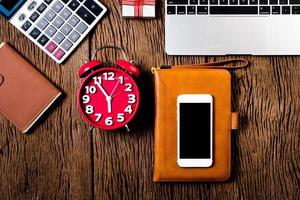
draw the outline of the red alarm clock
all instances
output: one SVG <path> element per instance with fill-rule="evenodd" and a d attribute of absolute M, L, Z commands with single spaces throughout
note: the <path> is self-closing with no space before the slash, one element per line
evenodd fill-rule
<path fill-rule="evenodd" d="M 112 46 L 105 46 L 96 50 L 92 60 L 87 62 L 81 66 L 78 73 L 80 78 L 84 78 L 81 84 L 78 94 L 78 104 L 79 110 L 84 120 L 95 127 L 106 130 L 114 130 L 126 126 L 133 118 L 137 112 L 140 102 L 140 95 L 138 87 L 133 77 L 138 77 L 140 73 L 139 69 L 132 63 L 128 61 L 126 54 L 121 48 Z M 96 53 L 99 51 L 108 48 L 112 48 L 122 52 L 124 59 L 120 60 L 113 64 L 114 63 L 103 62 L 99 60 L 95 60 Z"/>

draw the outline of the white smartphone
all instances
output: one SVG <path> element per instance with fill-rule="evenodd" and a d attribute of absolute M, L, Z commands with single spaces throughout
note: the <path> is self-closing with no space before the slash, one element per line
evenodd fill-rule
<path fill-rule="evenodd" d="M 213 97 L 208 94 L 183 94 L 177 97 L 177 162 L 180 167 L 208 167 L 212 166 L 213 162 Z"/>

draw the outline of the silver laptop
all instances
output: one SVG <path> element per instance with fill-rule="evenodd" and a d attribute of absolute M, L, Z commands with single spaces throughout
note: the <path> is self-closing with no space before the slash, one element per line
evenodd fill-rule
<path fill-rule="evenodd" d="M 106 7 L 97 0 L 0 0 L 0 14 L 4 17 L 19 30 L 53 59 L 58 63 L 62 63 L 74 50 L 90 31 L 104 15 L 106 11 Z"/>
<path fill-rule="evenodd" d="M 300 0 L 165 0 L 165 16 L 166 52 L 170 55 L 225 55 L 236 54 L 259 55 L 300 55 Z"/>

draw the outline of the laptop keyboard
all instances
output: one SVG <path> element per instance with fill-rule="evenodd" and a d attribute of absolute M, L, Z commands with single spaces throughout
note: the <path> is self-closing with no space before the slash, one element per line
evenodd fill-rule
<path fill-rule="evenodd" d="M 78 45 L 79 41 L 83 39 L 92 24 L 105 10 L 94 1 L 96 0 L 44 0 L 40 3 L 33 1 L 27 8 L 32 10 L 32 14 L 26 18 L 20 15 L 19 19 L 24 21 L 20 28 L 29 35 L 30 39 L 39 44 L 43 50 L 54 57 L 58 61 L 62 60 L 70 53 L 74 46 Z"/>
<path fill-rule="evenodd" d="M 167 0 L 167 14 L 170 15 L 282 15 L 300 15 L 300 0 Z"/>

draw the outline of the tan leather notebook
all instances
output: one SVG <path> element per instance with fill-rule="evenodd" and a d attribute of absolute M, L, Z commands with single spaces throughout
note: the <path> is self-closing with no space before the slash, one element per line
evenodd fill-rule
<path fill-rule="evenodd" d="M 231 129 L 237 129 L 237 113 L 231 113 L 231 77 L 229 72 L 224 69 L 215 69 L 209 66 L 187 66 L 181 67 L 171 67 L 166 69 L 156 68 L 153 69 L 155 84 L 155 127 L 154 172 L 153 181 L 157 182 L 162 181 L 222 181 L 226 180 L 230 177 L 231 167 Z M 210 94 L 213 98 L 213 152 L 213 163 L 211 167 L 199 168 L 192 168 L 180 167 L 177 163 L 177 97 L 182 94 Z M 201 133 L 201 126 L 199 130 Z"/>
<path fill-rule="evenodd" d="M 6 43 L 1 43 L 0 47 L 0 113 L 3 115 L 21 131 L 24 133 L 27 132 L 40 117 L 61 94 L 62 93 L 40 73 L 28 62 Z"/>

